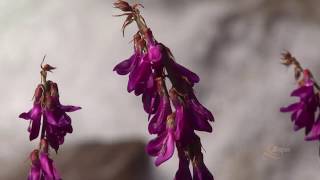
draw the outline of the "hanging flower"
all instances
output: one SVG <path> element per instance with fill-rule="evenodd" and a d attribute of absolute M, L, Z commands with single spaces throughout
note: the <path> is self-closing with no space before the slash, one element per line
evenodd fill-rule
<path fill-rule="evenodd" d="M 288 52 L 283 55 L 283 63 L 287 66 L 293 66 L 295 73 L 295 78 L 298 83 L 298 88 L 294 90 L 291 94 L 291 96 L 298 97 L 299 101 L 288 106 L 280 108 L 280 112 L 292 112 L 291 119 L 294 124 L 294 130 L 299 130 L 305 127 L 305 133 L 306 135 L 305 140 L 310 141 L 316 140 L 320 140 L 320 107 L 319 91 L 320 89 L 318 85 L 315 81 L 313 77 L 311 72 L 307 69 L 303 69 L 298 61 Z M 316 122 L 316 114 L 319 114 L 319 116 Z"/>
<path fill-rule="evenodd" d="M 178 150 L 179 160 L 179 168 L 175 177 L 176 180 L 189 180 L 193 179 L 202 180 L 213 180 L 213 177 L 204 164 L 201 149 L 200 139 L 194 132 L 199 131 L 212 132 L 212 127 L 210 123 L 215 120 L 211 112 L 199 102 L 194 93 L 193 86 L 201 80 L 198 75 L 176 62 L 170 49 L 155 39 L 151 29 L 147 27 L 146 23 L 138 8 L 140 4 L 129 5 L 127 2 L 120 0 L 113 5 L 126 13 L 118 16 L 127 16 L 122 28 L 123 32 L 127 26 L 133 22 L 136 22 L 139 28 L 138 32 L 133 36 L 133 55 L 128 59 L 123 61 L 113 68 L 119 75 L 128 75 L 129 77 L 127 88 L 128 92 L 134 92 L 136 96 L 142 96 L 142 101 L 144 109 L 148 116 L 149 123 L 148 128 L 149 133 L 157 136 L 149 142 L 146 148 L 147 153 L 151 156 L 155 157 L 155 165 L 158 166 L 171 158 L 174 152 L 176 146 Z M 190 161 L 193 166 L 193 176 L 191 173 L 189 167 Z M 169 93 L 167 86 L 167 80 L 172 86 Z"/>
<path fill-rule="evenodd" d="M 61 180 L 61 178 L 54 164 L 52 159 L 49 156 L 48 149 L 47 144 L 46 140 L 43 139 L 41 145 L 45 147 L 42 147 L 41 152 L 38 149 L 33 151 L 30 155 L 31 167 L 28 177 L 28 180 Z"/>
<path fill-rule="evenodd" d="M 47 72 L 52 72 L 55 68 L 47 64 L 43 66 L 41 65 L 42 70 L 40 73 L 42 82 L 37 87 L 34 94 L 34 100 L 32 109 L 27 112 L 21 113 L 18 117 L 29 121 L 29 129 L 28 127 L 30 141 L 34 140 L 40 135 L 40 143 L 39 148 L 33 151 L 30 156 L 31 164 L 31 168 L 29 173 L 28 180 L 60 180 L 61 178 L 56 169 L 51 158 L 49 158 L 49 146 L 57 152 L 60 145 L 64 144 L 64 139 L 67 133 L 72 133 L 73 131 L 71 119 L 67 114 L 67 112 L 73 112 L 81 109 L 81 107 L 66 105 L 68 106 L 60 104 L 58 85 L 54 82 L 47 80 Z"/>

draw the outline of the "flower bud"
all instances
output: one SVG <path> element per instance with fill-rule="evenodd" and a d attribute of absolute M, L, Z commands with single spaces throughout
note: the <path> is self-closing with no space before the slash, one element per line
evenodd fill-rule
<path fill-rule="evenodd" d="M 32 163 L 37 162 L 39 159 L 39 150 L 37 149 L 35 150 L 34 150 L 30 153 L 29 158 L 30 159 Z"/>
<path fill-rule="evenodd" d="M 50 71 L 56 69 L 56 67 L 53 67 L 48 64 L 46 64 L 41 68 L 45 71 L 47 71 L 52 72 Z"/>
<path fill-rule="evenodd" d="M 42 99 L 41 98 L 43 95 L 43 86 L 40 84 L 39 84 L 36 89 L 34 94 L 35 102 L 39 103 L 38 102 Z"/>
<path fill-rule="evenodd" d="M 46 139 L 41 139 L 40 144 L 40 148 L 42 152 L 48 153 L 48 149 L 49 151 L 48 147 L 48 143 Z"/>
<path fill-rule="evenodd" d="M 114 7 L 126 12 L 133 11 L 132 7 L 129 5 L 130 4 L 126 2 L 121 0 L 119 0 L 113 4 L 114 6 Z"/>

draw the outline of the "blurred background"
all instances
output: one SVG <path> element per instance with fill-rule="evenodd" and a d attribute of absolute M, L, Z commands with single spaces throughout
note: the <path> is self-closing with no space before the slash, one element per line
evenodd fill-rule
<path fill-rule="evenodd" d="M 217 180 L 300 180 L 301 178 L 320 179 L 319 142 L 305 142 L 303 132 L 293 132 L 289 114 L 281 114 L 278 108 L 296 100 L 288 97 L 295 85 L 293 71 L 282 66 L 279 61 L 280 55 L 284 50 L 289 50 L 299 59 L 304 66 L 312 70 L 316 78 L 320 80 L 320 10 L 320 1 L 315 0 L 151 0 L 141 0 L 145 7 L 142 11 L 157 40 L 171 48 L 178 62 L 198 73 L 202 80 L 195 90 L 201 102 L 215 113 L 214 134 L 199 133 L 205 150 L 205 162 Z M 28 154 L 36 147 L 38 142 L 29 142 L 27 130 L 28 122 L 17 118 L 19 114 L 31 108 L 34 89 L 40 81 L 39 68 L 43 55 L 47 54 L 46 62 L 58 68 L 48 78 L 59 83 L 61 103 L 83 106 L 82 110 L 70 114 L 73 120 L 74 133 L 67 135 L 65 143 L 58 155 L 52 155 L 65 180 L 166 180 L 173 179 L 178 163 L 176 156 L 158 168 L 153 165 L 153 159 L 147 157 L 144 151 L 145 143 L 152 138 L 147 132 L 147 117 L 142 108 L 141 99 L 126 92 L 127 78 L 116 75 L 112 70 L 118 62 L 130 56 L 132 52 L 132 46 L 129 42 L 136 31 L 136 25 L 129 26 L 123 39 L 121 32 L 121 27 L 124 19 L 111 16 L 121 13 L 113 8 L 111 0 L 0 0 L 0 7 L 0 133 L 0 180 L 15 180 L 26 179 L 29 168 Z"/>

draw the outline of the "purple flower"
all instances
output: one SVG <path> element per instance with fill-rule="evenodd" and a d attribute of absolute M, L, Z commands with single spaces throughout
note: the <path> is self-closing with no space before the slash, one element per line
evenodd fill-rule
<path fill-rule="evenodd" d="M 46 137 L 51 147 L 58 151 L 59 145 L 63 144 L 65 135 L 73 131 L 71 123 L 71 118 L 65 112 L 72 112 L 81 109 L 81 107 L 60 105 L 58 88 L 57 84 L 49 80 L 46 85 L 48 89 L 45 93 L 44 89 L 45 89 L 43 85 L 39 85 L 36 90 L 35 95 L 35 99 L 33 107 L 29 112 L 23 113 L 18 116 L 23 119 L 30 120 L 30 125 L 28 129 L 30 133 L 30 140 L 34 140 L 39 136 L 41 123 L 41 116 L 42 118 L 43 126 L 42 138 Z"/>
<path fill-rule="evenodd" d="M 302 128 L 306 128 L 305 130 L 307 135 L 310 132 L 313 126 L 315 119 L 315 114 L 319 105 L 319 97 L 314 91 L 314 84 L 312 80 L 305 73 L 304 82 L 299 88 L 298 88 L 291 93 L 291 96 L 294 96 L 299 97 L 300 101 L 292 104 L 287 107 L 284 107 L 279 110 L 282 112 L 292 112 L 291 120 L 292 120 L 295 126 L 294 125 L 294 130 L 298 130 Z"/>
<path fill-rule="evenodd" d="M 320 140 L 320 115 L 319 115 L 317 120 L 313 125 L 311 131 L 307 135 L 305 139 L 305 140 L 309 141 Z"/>
<path fill-rule="evenodd" d="M 214 180 L 213 176 L 203 162 L 203 156 L 201 152 L 194 160 L 193 165 L 193 180 Z"/>
<path fill-rule="evenodd" d="M 38 150 L 34 150 L 31 154 L 30 156 L 31 162 L 31 168 L 28 176 L 28 180 L 61 180 L 61 178 L 55 167 L 52 159 L 50 158 L 49 157 L 48 153 L 44 152 L 39 152 Z"/>
<path fill-rule="evenodd" d="M 29 137 L 30 141 L 31 141 L 37 138 L 39 134 L 41 123 L 42 109 L 40 103 L 34 103 L 33 107 L 29 112 L 20 114 L 19 118 L 24 118 L 22 119 L 30 120 L 30 124 L 28 130 L 30 134 Z"/>
<path fill-rule="evenodd" d="M 135 34 L 133 39 L 134 45 L 134 54 L 128 59 L 123 61 L 114 67 L 114 71 L 121 75 L 125 75 L 129 74 L 129 79 L 127 88 L 128 92 L 134 92 L 136 96 L 142 95 L 142 101 L 144 109 L 148 116 L 149 123 L 148 128 L 149 133 L 157 136 L 149 142 L 146 148 L 147 153 L 151 156 L 156 157 L 155 165 L 159 166 L 173 156 L 175 147 L 176 146 L 178 150 L 179 160 L 179 168 L 175 177 L 176 180 L 189 180 L 194 179 L 205 180 L 214 179 L 203 162 L 200 139 L 195 133 L 196 130 L 201 131 L 212 132 L 212 127 L 209 123 L 215 121 L 212 113 L 199 102 L 194 94 L 193 86 L 201 80 L 198 75 L 176 62 L 169 48 L 155 40 L 151 30 L 146 26 L 146 22 L 139 12 L 137 4 L 131 6 L 127 3 L 122 2 L 114 6 L 125 12 L 124 14 L 127 18 L 123 25 L 123 31 L 130 24 L 135 21 L 139 27 L 139 31 Z M 193 179 L 189 168 L 190 161 L 194 162 L 195 158 L 198 161 L 192 165 L 197 165 L 194 169 L 194 176 Z M 172 87 L 169 93 L 166 84 L 168 79 Z"/>
<path fill-rule="evenodd" d="M 174 134 L 175 129 L 174 125 L 172 123 L 174 122 L 173 119 L 174 118 L 172 114 L 168 119 L 167 123 L 167 127 L 166 131 L 159 135 L 154 139 L 149 142 L 146 148 L 147 153 L 152 156 L 156 156 L 155 165 L 158 166 L 172 157 L 174 153 L 175 143 L 175 132 Z"/>
<path fill-rule="evenodd" d="M 159 134 L 163 132 L 165 130 L 166 126 L 166 122 L 169 115 L 173 113 L 172 112 L 170 101 L 168 97 L 167 96 L 166 97 L 164 92 L 159 92 L 160 96 L 160 101 L 155 114 L 151 119 L 149 123 L 148 129 L 150 134 Z M 164 83 L 160 80 L 158 80 L 157 83 L 159 84 L 158 87 L 163 86 L 160 84 Z"/>
<path fill-rule="evenodd" d="M 140 55 L 138 53 L 134 53 L 130 58 L 121 62 L 117 65 L 114 67 L 113 71 L 115 71 L 120 75 L 126 75 L 132 72 L 134 68 L 135 68 L 137 64 L 140 60 Z"/>
<path fill-rule="evenodd" d="M 208 132 L 212 132 L 212 128 L 210 124 L 209 125 L 209 121 L 214 122 L 214 118 L 211 112 L 200 103 L 195 96 L 193 92 L 190 92 L 190 93 L 187 99 L 186 100 L 187 103 L 186 103 L 188 115 L 192 124 L 192 126 L 195 130 Z"/>
<path fill-rule="evenodd" d="M 136 95 L 139 95 L 144 92 L 145 89 L 148 81 L 152 75 L 152 71 L 150 62 L 148 58 L 148 56 L 144 55 L 141 60 L 129 75 L 128 87 L 127 88 L 128 92 L 132 92 L 134 89 Z"/>
<path fill-rule="evenodd" d="M 62 145 L 65 137 L 67 133 L 72 133 L 73 129 L 71 123 L 71 118 L 65 113 L 79 110 L 81 107 L 68 105 L 68 106 L 60 104 L 58 85 L 51 81 L 47 81 L 47 72 L 50 72 L 56 68 L 47 64 L 43 66 L 41 63 L 41 83 L 37 87 L 34 94 L 34 100 L 32 109 L 27 112 L 21 113 L 18 117 L 30 121 L 28 130 L 30 134 L 29 137 L 31 141 L 35 139 L 40 135 L 39 149 L 33 151 L 30 156 L 31 164 L 28 180 L 62 180 L 54 165 L 53 160 L 49 156 L 49 145 L 57 152 L 60 145 Z M 45 56 L 43 60 L 44 62 Z"/>
<path fill-rule="evenodd" d="M 178 148 L 179 165 L 178 171 L 177 171 L 175 176 L 175 180 L 192 180 L 192 176 L 189 167 L 190 161 L 181 148 Z"/>

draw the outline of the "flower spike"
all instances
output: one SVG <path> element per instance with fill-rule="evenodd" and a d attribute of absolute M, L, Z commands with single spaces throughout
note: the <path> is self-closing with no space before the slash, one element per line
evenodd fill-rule
<path fill-rule="evenodd" d="M 213 176 L 205 165 L 202 151 L 202 147 L 200 139 L 196 133 L 198 131 L 212 132 L 212 128 L 211 124 L 214 120 L 212 113 L 200 103 L 195 95 L 193 88 L 200 80 L 198 75 L 176 62 L 172 53 L 169 48 L 155 39 L 151 30 L 146 24 L 145 20 L 141 15 L 138 7 L 144 7 L 140 4 L 131 5 L 124 1 L 118 1 L 113 5 L 124 12 L 121 16 L 127 16 L 122 29 L 124 34 L 124 29 L 133 22 L 137 23 L 138 31 L 133 37 L 133 55 L 129 58 L 116 65 L 113 70 L 120 75 L 128 75 L 129 79 L 127 87 L 128 93 L 133 92 L 137 96 L 142 96 L 142 101 L 144 109 L 147 114 L 149 122 L 148 128 L 148 132 L 156 137 L 147 144 L 146 150 L 149 155 L 155 157 L 155 165 L 159 166 L 171 158 L 174 154 L 176 148 L 178 152 L 179 162 L 179 168 L 175 176 L 174 180 L 213 180 Z M 169 90 L 167 87 L 167 81 L 170 81 L 172 86 Z M 191 163 L 193 167 L 193 176 L 189 168 Z"/>
<path fill-rule="evenodd" d="M 37 87 L 34 94 L 33 99 L 34 100 L 32 109 L 30 111 L 22 113 L 18 117 L 29 121 L 29 127 L 28 129 L 30 142 L 40 136 L 39 148 L 34 150 L 30 155 L 31 167 L 28 177 L 28 180 L 62 180 L 54 165 L 53 160 L 49 156 L 50 148 L 53 148 L 57 152 L 60 145 L 64 144 L 64 139 L 67 133 L 72 133 L 71 118 L 65 113 L 75 111 L 81 109 L 81 107 L 71 106 L 70 105 L 66 106 L 60 103 L 59 96 L 58 85 L 54 82 L 47 79 L 47 72 L 50 72 L 56 68 L 48 64 L 42 65 L 46 57 L 45 55 L 41 64 L 41 83 Z"/>
<path fill-rule="evenodd" d="M 292 112 L 291 119 L 294 124 L 294 130 L 296 131 L 304 128 L 305 132 L 305 141 L 311 141 L 320 140 L 320 88 L 318 84 L 315 80 L 310 70 L 304 68 L 300 65 L 299 61 L 288 52 L 284 52 L 282 59 L 282 64 L 293 67 L 295 75 L 294 75 L 298 85 L 298 88 L 293 91 L 291 95 L 299 98 L 299 101 L 288 106 L 280 108 L 280 112 Z"/>

